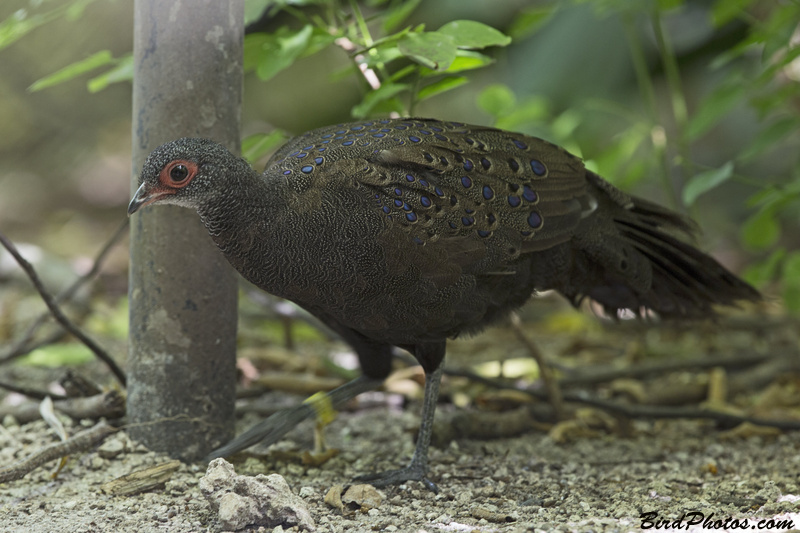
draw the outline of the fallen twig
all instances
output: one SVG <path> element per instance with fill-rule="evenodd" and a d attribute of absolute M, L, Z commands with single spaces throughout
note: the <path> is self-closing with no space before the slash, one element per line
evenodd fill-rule
<path fill-rule="evenodd" d="M 88 397 L 59 399 L 53 402 L 55 409 L 76 420 L 88 418 L 93 419 L 104 417 L 111 419 L 123 416 L 125 405 L 124 397 L 117 391 L 113 390 L 101 394 Z M 41 418 L 39 411 L 39 405 L 36 401 L 14 406 L 0 406 L 0 419 L 8 415 L 13 416 L 19 423 L 23 424 Z"/>
<path fill-rule="evenodd" d="M 100 359 L 106 364 L 121 383 L 125 386 L 126 378 L 124 373 L 111 356 L 65 316 L 54 299 L 45 288 L 35 270 L 29 262 L 23 258 L 15 246 L 4 234 L 0 233 L 0 242 L 12 255 L 20 266 L 26 273 L 56 320 L 69 332 L 85 345 Z"/>
<path fill-rule="evenodd" d="M 31 344 L 34 335 L 51 315 L 50 311 L 41 314 L 32 322 L 28 329 L 16 343 L 0 357 L 0 364 L 10 361 L 44 345 L 48 345 L 61 339 L 66 334 L 63 330 L 52 333 L 40 342 Z M 129 221 L 127 217 L 104 245 L 96 256 L 89 271 L 79 277 L 67 288 L 53 299 L 58 304 L 71 299 L 78 290 L 98 273 L 109 252 L 127 232 Z"/>
<path fill-rule="evenodd" d="M 117 432 L 116 428 L 110 426 L 105 422 L 101 422 L 89 429 L 78 433 L 66 441 L 54 443 L 35 452 L 24 459 L 8 467 L 0 469 L 0 483 L 7 482 L 20 479 L 35 469 L 49 462 L 71 454 L 85 451 L 103 440 L 112 433 Z"/>

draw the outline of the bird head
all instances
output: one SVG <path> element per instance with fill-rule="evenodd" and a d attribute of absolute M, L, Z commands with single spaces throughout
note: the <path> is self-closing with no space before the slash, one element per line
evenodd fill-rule
<path fill-rule="evenodd" d="M 217 195 L 222 194 L 233 184 L 226 182 L 253 171 L 247 162 L 231 154 L 225 147 L 207 139 L 195 138 L 182 138 L 159 146 L 147 157 L 140 175 L 140 185 L 128 207 L 129 216 L 143 207 L 156 202 L 178 205 L 197 209 Z"/>

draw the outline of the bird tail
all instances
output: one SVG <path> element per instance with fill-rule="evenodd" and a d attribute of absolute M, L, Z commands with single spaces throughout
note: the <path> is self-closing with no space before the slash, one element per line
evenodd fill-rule
<path fill-rule="evenodd" d="M 620 309 L 628 309 L 638 314 L 650 309 L 663 318 L 711 316 L 714 305 L 731 305 L 740 300 L 759 300 L 761 295 L 754 288 L 733 274 L 711 257 L 674 234 L 692 238 L 698 229 L 691 220 L 649 201 L 626 195 L 595 174 L 587 172 L 588 189 L 598 203 L 598 209 L 583 219 L 571 243 L 570 275 L 563 279 L 558 290 L 576 306 L 587 297 L 601 304 L 606 312 L 615 317 Z"/>

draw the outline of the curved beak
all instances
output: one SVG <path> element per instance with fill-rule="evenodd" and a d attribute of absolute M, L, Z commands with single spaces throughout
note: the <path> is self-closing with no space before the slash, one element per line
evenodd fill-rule
<path fill-rule="evenodd" d="M 157 191 L 149 190 L 146 183 L 142 183 L 134 195 L 134 196 L 129 204 L 127 211 L 128 216 L 130 216 L 141 208 L 159 199 L 165 193 L 160 193 Z"/>

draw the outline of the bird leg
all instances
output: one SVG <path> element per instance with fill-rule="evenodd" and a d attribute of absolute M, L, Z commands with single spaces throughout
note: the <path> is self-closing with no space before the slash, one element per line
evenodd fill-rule
<path fill-rule="evenodd" d="M 428 466 L 428 450 L 432 434 L 434 416 L 439 392 L 439 388 L 443 371 L 442 366 L 438 366 L 434 371 L 426 374 L 424 398 L 419 432 L 414 453 L 408 466 L 404 468 L 377 473 L 358 476 L 355 480 L 369 483 L 376 487 L 384 487 L 389 485 L 398 484 L 411 480 L 420 481 L 432 492 L 438 493 L 438 486 L 427 478 Z"/>
<path fill-rule="evenodd" d="M 269 445 L 276 442 L 301 422 L 313 416 L 320 417 L 319 396 L 315 395 L 305 402 L 297 406 L 281 410 L 277 412 L 225 445 L 210 453 L 205 460 L 209 461 L 216 458 L 228 456 L 245 449 L 260 442 Z M 324 403 L 331 405 L 333 409 L 338 409 L 352 399 L 364 392 L 375 390 L 383 383 L 383 379 L 374 379 L 363 375 L 350 381 L 326 394 L 327 399 Z"/>

